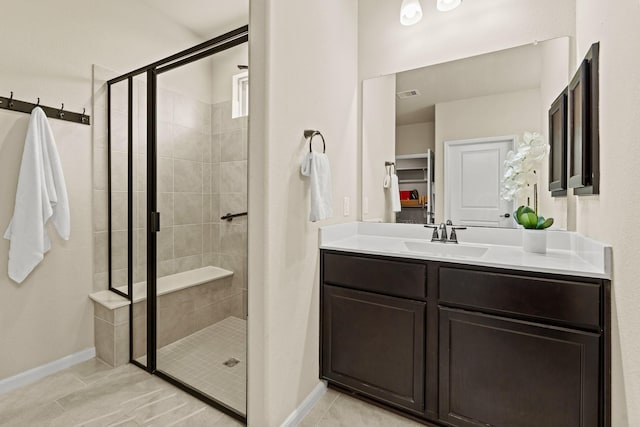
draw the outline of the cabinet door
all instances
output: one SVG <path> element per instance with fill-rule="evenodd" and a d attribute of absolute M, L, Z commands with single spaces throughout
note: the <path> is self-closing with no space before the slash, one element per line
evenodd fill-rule
<path fill-rule="evenodd" d="M 322 374 L 323 378 L 393 405 L 409 409 L 420 414 L 424 413 L 425 365 L 425 303 L 325 285 L 323 289 L 322 346 Z"/>
<path fill-rule="evenodd" d="M 547 326 L 458 310 L 440 308 L 440 370 L 439 375 L 440 419 L 456 426 L 537 427 L 594 427 L 599 425 L 599 398 L 598 394 L 599 372 L 599 335 L 591 333 Z"/>

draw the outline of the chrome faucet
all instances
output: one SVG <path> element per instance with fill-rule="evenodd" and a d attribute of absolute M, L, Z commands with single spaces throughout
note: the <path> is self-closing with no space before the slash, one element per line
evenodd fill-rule
<path fill-rule="evenodd" d="M 448 219 L 447 223 L 440 223 L 439 228 L 440 235 L 440 239 L 438 239 L 442 242 L 446 242 L 448 238 L 448 236 L 447 225 L 451 225 L 451 221 L 449 220 Z"/>
<path fill-rule="evenodd" d="M 463 230 L 467 228 L 465 227 L 453 226 L 452 220 L 447 220 L 446 223 L 442 223 L 438 226 L 425 225 L 424 227 L 433 229 L 432 237 L 431 238 L 431 242 L 452 243 L 458 243 L 457 238 L 456 230 Z M 448 232 L 447 226 L 451 226 L 451 231 L 450 236 Z"/>

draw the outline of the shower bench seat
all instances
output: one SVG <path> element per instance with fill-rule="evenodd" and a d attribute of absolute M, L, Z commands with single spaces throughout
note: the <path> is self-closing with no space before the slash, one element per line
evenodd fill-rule
<path fill-rule="evenodd" d="M 208 266 L 162 277 L 157 279 L 157 291 L 158 347 L 164 346 L 218 321 L 220 316 L 235 315 L 242 318 L 242 303 L 243 295 L 241 287 L 233 286 L 233 272 L 219 267 Z M 134 329 L 133 350 L 133 357 L 137 358 L 146 354 L 146 281 L 133 284 L 132 301 L 109 290 L 98 291 L 89 295 L 94 304 L 94 326 L 96 355 L 105 362 L 113 366 L 119 366 L 129 362 L 130 356 L 129 345 L 130 317 L 129 306 L 133 301 L 133 325 Z M 127 293 L 127 286 L 122 286 L 115 289 Z"/>

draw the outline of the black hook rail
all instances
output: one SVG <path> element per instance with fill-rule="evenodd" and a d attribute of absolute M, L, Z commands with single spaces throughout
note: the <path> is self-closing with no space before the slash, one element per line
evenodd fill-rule
<path fill-rule="evenodd" d="M 90 125 L 90 116 L 85 114 L 84 115 L 85 109 L 83 109 L 83 113 L 78 113 L 64 110 L 64 103 L 58 108 L 40 105 L 40 98 L 37 98 L 37 103 L 33 103 L 19 100 L 13 98 L 13 92 L 11 92 L 10 98 L 0 97 L 0 109 L 4 109 L 14 111 L 30 114 L 35 107 L 40 107 L 48 117 L 66 121 L 88 125 Z"/>
<path fill-rule="evenodd" d="M 248 215 L 248 212 L 241 212 L 243 213 L 238 213 L 234 214 L 228 213 L 220 218 L 222 220 L 232 221 L 233 219 L 234 218 Z"/>

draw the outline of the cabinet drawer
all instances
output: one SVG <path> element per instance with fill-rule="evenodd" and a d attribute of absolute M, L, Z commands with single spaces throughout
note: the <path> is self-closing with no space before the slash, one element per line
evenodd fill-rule
<path fill-rule="evenodd" d="M 426 265 L 413 263 L 330 253 L 324 252 L 323 257 L 323 281 L 327 283 L 393 295 L 414 298 L 426 298 Z"/>
<path fill-rule="evenodd" d="M 439 302 L 455 304 L 482 310 L 522 315 L 540 320 L 555 321 L 598 330 L 601 324 L 600 311 L 600 284 L 567 280 L 556 280 L 490 272 L 485 272 L 445 267 L 440 267 L 439 272 Z"/>

